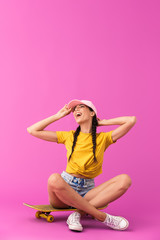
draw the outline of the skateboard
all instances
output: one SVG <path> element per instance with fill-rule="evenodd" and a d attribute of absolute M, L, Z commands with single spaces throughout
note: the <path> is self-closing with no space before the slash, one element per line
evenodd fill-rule
<path fill-rule="evenodd" d="M 45 218 L 48 222 L 53 222 L 54 220 L 54 216 L 49 213 L 53 212 L 66 211 L 74 211 L 78 209 L 74 208 L 54 208 L 50 205 L 32 205 L 25 203 L 22 204 L 26 206 L 34 209 L 38 211 L 36 212 L 35 217 L 39 219 L 41 218 Z M 106 206 L 99 208 L 97 209 L 101 210 L 104 209 L 109 205 L 107 204 Z"/>

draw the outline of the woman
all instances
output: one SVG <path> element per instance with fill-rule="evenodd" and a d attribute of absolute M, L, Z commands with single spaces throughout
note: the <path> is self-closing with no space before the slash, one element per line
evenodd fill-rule
<path fill-rule="evenodd" d="M 131 178 L 126 174 L 121 174 L 95 187 L 94 178 L 102 173 L 103 155 L 108 146 L 114 143 L 128 132 L 133 127 L 136 122 L 136 116 L 129 116 L 121 117 L 105 120 L 100 120 L 97 116 L 97 110 L 91 101 L 85 100 L 72 100 L 54 115 L 36 123 L 28 128 L 27 129 L 30 134 L 44 140 L 65 144 L 67 151 L 67 164 L 66 171 L 63 171 L 61 174 L 55 173 L 50 176 L 48 180 L 48 187 L 49 199 L 51 206 L 58 208 L 64 208 L 73 207 L 78 209 L 70 215 L 67 220 L 67 223 L 70 230 L 78 231 L 82 231 L 83 228 L 80 222 L 80 217 L 86 213 L 91 215 L 97 220 L 110 227 L 117 230 L 124 230 L 128 228 L 129 223 L 125 218 L 108 214 L 97 209 L 98 208 L 102 207 L 115 200 L 124 194 L 131 185 Z M 79 125 L 75 132 L 74 130 L 68 131 L 44 131 L 44 128 L 50 124 L 66 116 L 71 113 L 71 110 L 76 121 Z M 121 125 L 114 130 L 107 132 L 96 133 L 97 126 L 106 126 L 109 125 Z"/>

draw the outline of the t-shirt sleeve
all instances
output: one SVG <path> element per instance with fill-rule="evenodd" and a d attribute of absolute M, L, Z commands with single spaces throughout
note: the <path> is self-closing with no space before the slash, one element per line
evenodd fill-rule
<path fill-rule="evenodd" d="M 110 145 L 114 143 L 116 143 L 116 141 L 113 142 L 112 135 L 113 130 L 112 130 L 108 132 L 106 132 L 104 133 L 105 137 L 105 151 L 109 146 Z"/>
<path fill-rule="evenodd" d="M 66 141 L 68 137 L 70 132 L 66 131 L 56 131 L 58 142 L 56 143 L 61 144 L 59 143 L 64 144 L 65 144 Z"/>

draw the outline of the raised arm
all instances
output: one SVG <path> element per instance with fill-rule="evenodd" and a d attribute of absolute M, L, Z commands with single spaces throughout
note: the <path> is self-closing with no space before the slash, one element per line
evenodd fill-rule
<path fill-rule="evenodd" d="M 57 142 L 57 135 L 55 131 L 51 131 L 43 130 L 45 128 L 50 124 L 60 119 L 69 114 L 70 114 L 71 110 L 71 109 L 68 108 L 67 103 L 63 108 L 54 115 L 47 118 L 38 122 L 27 128 L 27 131 L 32 135 L 38 138 L 48 141 Z"/>
<path fill-rule="evenodd" d="M 123 116 L 125 117 L 120 117 L 106 120 L 104 119 L 102 120 L 98 119 L 98 126 L 116 125 L 120 125 L 119 127 L 113 130 L 112 134 L 112 138 L 113 142 L 117 141 L 119 139 L 123 136 L 135 125 L 136 121 L 136 117 L 134 116 Z"/>

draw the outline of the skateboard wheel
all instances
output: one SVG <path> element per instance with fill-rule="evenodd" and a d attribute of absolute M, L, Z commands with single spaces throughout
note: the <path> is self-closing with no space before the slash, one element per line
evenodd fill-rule
<path fill-rule="evenodd" d="M 53 222 L 54 221 L 54 217 L 51 215 L 50 214 L 47 218 L 48 223 L 49 222 Z"/>
<path fill-rule="evenodd" d="M 41 212 L 39 211 L 37 211 L 35 215 L 37 219 L 38 218 L 42 218 L 40 216 Z"/>

